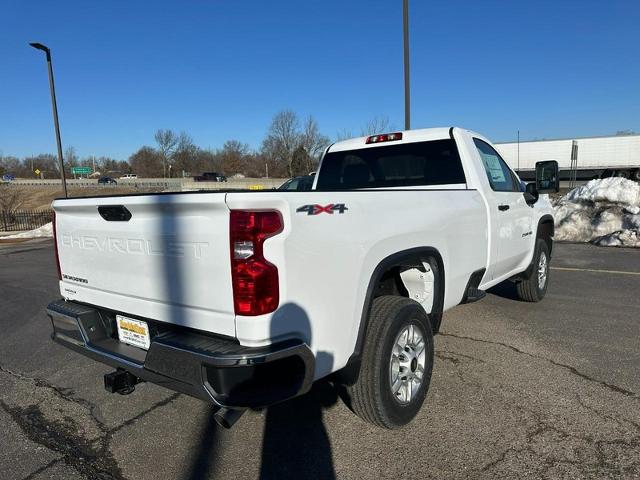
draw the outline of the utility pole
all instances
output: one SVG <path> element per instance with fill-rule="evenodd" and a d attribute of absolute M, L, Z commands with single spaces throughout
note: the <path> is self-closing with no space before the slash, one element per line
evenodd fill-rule
<path fill-rule="evenodd" d="M 405 118 L 405 130 L 410 130 L 410 76 L 409 53 L 409 23 L 408 0 L 403 0 L 403 39 L 404 43 L 403 47 L 404 53 L 404 96 Z"/>
<path fill-rule="evenodd" d="M 58 152 L 59 166 L 61 174 L 61 179 L 65 198 L 69 197 L 68 196 L 64 166 L 60 131 L 59 126 L 57 106 L 53 73 L 50 49 L 44 45 L 39 43 L 29 43 L 34 48 L 46 52 L 46 59 L 48 67 L 48 71 L 51 97 L 52 103 L 53 114 L 57 145 Z"/>

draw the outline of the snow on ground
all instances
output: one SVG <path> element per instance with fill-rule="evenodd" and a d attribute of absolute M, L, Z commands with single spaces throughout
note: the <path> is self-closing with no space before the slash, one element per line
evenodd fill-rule
<path fill-rule="evenodd" d="M 53 237 L 53 230 L 52 223 L 50 222 L 36 229 L 18 234 L 9 235 L 0 237 L 0 239 L 23 239 L 36 238 Z"/>
<path fill-rule="evenodd" d="M 640 184 L 623 178 L 613 177 L 603 179 L 593 180 L 571 191 L 555 203 L 555 239 L 560 241 L 589 242 L 602 246 L 640 247 Z"/>

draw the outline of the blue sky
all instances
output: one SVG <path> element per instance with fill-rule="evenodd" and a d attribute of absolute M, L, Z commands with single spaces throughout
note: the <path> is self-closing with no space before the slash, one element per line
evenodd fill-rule
<path fill-rule="evenodd" d="M 56 151 L 44 56 L 26 45 L 34 40 L 52 47 L 63 143 L 74 146 L 80 156 L 92 154 L 126 158 L 142 144 L 153 144 L 153 134 L 159 127 L 189 132 L 199 146 L 216 148 L 232 137 L 258 148 L 273 114 L 285 108 L 316 117 L 323 132 L 332 137 L 345 128 L 356 133 L 372 116 L 388 116 L 397 129 L 403 125 L 402 35 L 401 0 L 247 1 L 35 1 L 4 1 L 0 7 L 0 152 L 20 156 Z M 412 127 L 459 125 L 482 132 L 495 141 L 515 139 L 518 128 L 523 139 L 600 135 L 628 129 L 640 130 L 640 3 L 636 0 L 437 1 L 411 0 Z"/>

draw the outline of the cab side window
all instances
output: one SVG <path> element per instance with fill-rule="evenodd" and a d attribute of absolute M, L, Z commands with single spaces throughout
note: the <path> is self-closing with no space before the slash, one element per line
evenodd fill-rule
<path fill-rule="evenodd" d="M 482 160 L 483 165 L 492 189 L 498 192 L 518 192 L 521 190 L 518 182 L 505 162 L 495 150 L 489 144 L 474 137 L 473 141 L 476 147 Z"/>

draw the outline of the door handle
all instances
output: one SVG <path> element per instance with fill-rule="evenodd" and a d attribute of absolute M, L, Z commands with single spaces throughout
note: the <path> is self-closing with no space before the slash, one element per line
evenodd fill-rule
<path fill-rule="evenodd" d="M 509 205 L 505 204 L 501 205 L 499 205 L 498 208 L 500 211 L 505 211 L 509 209 L 510 207 Z"/>

